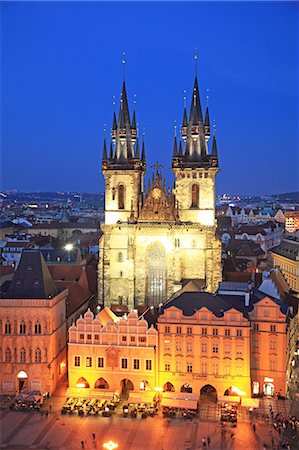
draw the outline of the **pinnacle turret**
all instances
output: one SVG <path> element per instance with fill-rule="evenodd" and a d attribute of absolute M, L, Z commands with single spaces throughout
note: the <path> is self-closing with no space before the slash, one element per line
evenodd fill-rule
<path fill-rule="evenodd" d="M 102 157 L 102 161 L 107 161 L 108 157 L 107 156 L 107 151 L 106 138 L 104 138 L 103 152 Z"/>

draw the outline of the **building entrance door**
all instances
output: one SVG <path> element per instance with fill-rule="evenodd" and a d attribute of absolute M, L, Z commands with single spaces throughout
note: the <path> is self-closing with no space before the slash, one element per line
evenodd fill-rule
<path fill-rule="evenodd" d="M 28 387 L 28 376 L 26 372 L 24 371 L 20 371 L 17 376 L 18 380 L 18 385 L 19 391 L 20 391 Z"/>

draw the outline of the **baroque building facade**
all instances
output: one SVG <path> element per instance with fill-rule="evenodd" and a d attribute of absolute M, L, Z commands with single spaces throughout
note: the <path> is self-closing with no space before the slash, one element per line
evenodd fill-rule
<path fill-rule="evenodd" d="M 99 271 L 98 288 L 100 305 L 125 304 L 131 309 L 138 305 L 156 306 L 162 303 L 190 279 L 198 280 L 205 289 L 211 292 L 215 292 L 221 279 L 221 244 L 216 234 L 215 209 L 215 178 L 218 171 L 218 156 L 215 133 L 209 152 L 210 124 L 208 108 L 203 120 L 197 77 L 195 76 L 189 118 L 184 108 L 182 131 L 182 140 L 178 143 L 175 136 L 172 160 L 172 169 L 175 179 L 173 189 L 168 190 L 157 165 L 146 190 L 145 186 L 146 160 L 144 140 L 141 153 L 137 131 L 135 110 L 131 122 L 129 111 L 125 82 L 123 83 L 118 121 L 114 112 L 110 150 L 108 152 L 105 138 L 102 162 L 102 170 L 105 180 L 105 222 L 102 226 L 103 233 L 99 245 Z"/>

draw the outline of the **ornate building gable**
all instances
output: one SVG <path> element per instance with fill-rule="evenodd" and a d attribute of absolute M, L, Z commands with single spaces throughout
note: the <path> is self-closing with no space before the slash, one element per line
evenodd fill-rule
<path fill-rule="evenodd" d="M 173 194 L 170 193 L 170 190 L 166 191 L 166 180 L 163 184 L 162 176 L 157 170 L 155 176 L 153 173 L 152 180 L 152 184 L 149 183 L 148 194 L 140 213 L 138 220 L 140 222 L 144 221 L 165 222 L 175 222 L 177 217 L 177 211 L 175 205 L 175 200 Z"/>

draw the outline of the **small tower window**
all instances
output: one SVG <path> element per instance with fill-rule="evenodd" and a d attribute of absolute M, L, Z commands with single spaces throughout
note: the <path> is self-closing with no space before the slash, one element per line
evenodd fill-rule
<path fill-rule="evenodd" d="M 198 208 L 199 206 L 199 188 L 198 184 L 193 184 L 192 187 L 192 198 L 191 207 L 194 208 Z"/>
<path fill-rule="evenodd" d="M 119 185 L 118 190 L 118 209 L 124 209 L 124 199 L 125 189 L 123 185 Z"/>

